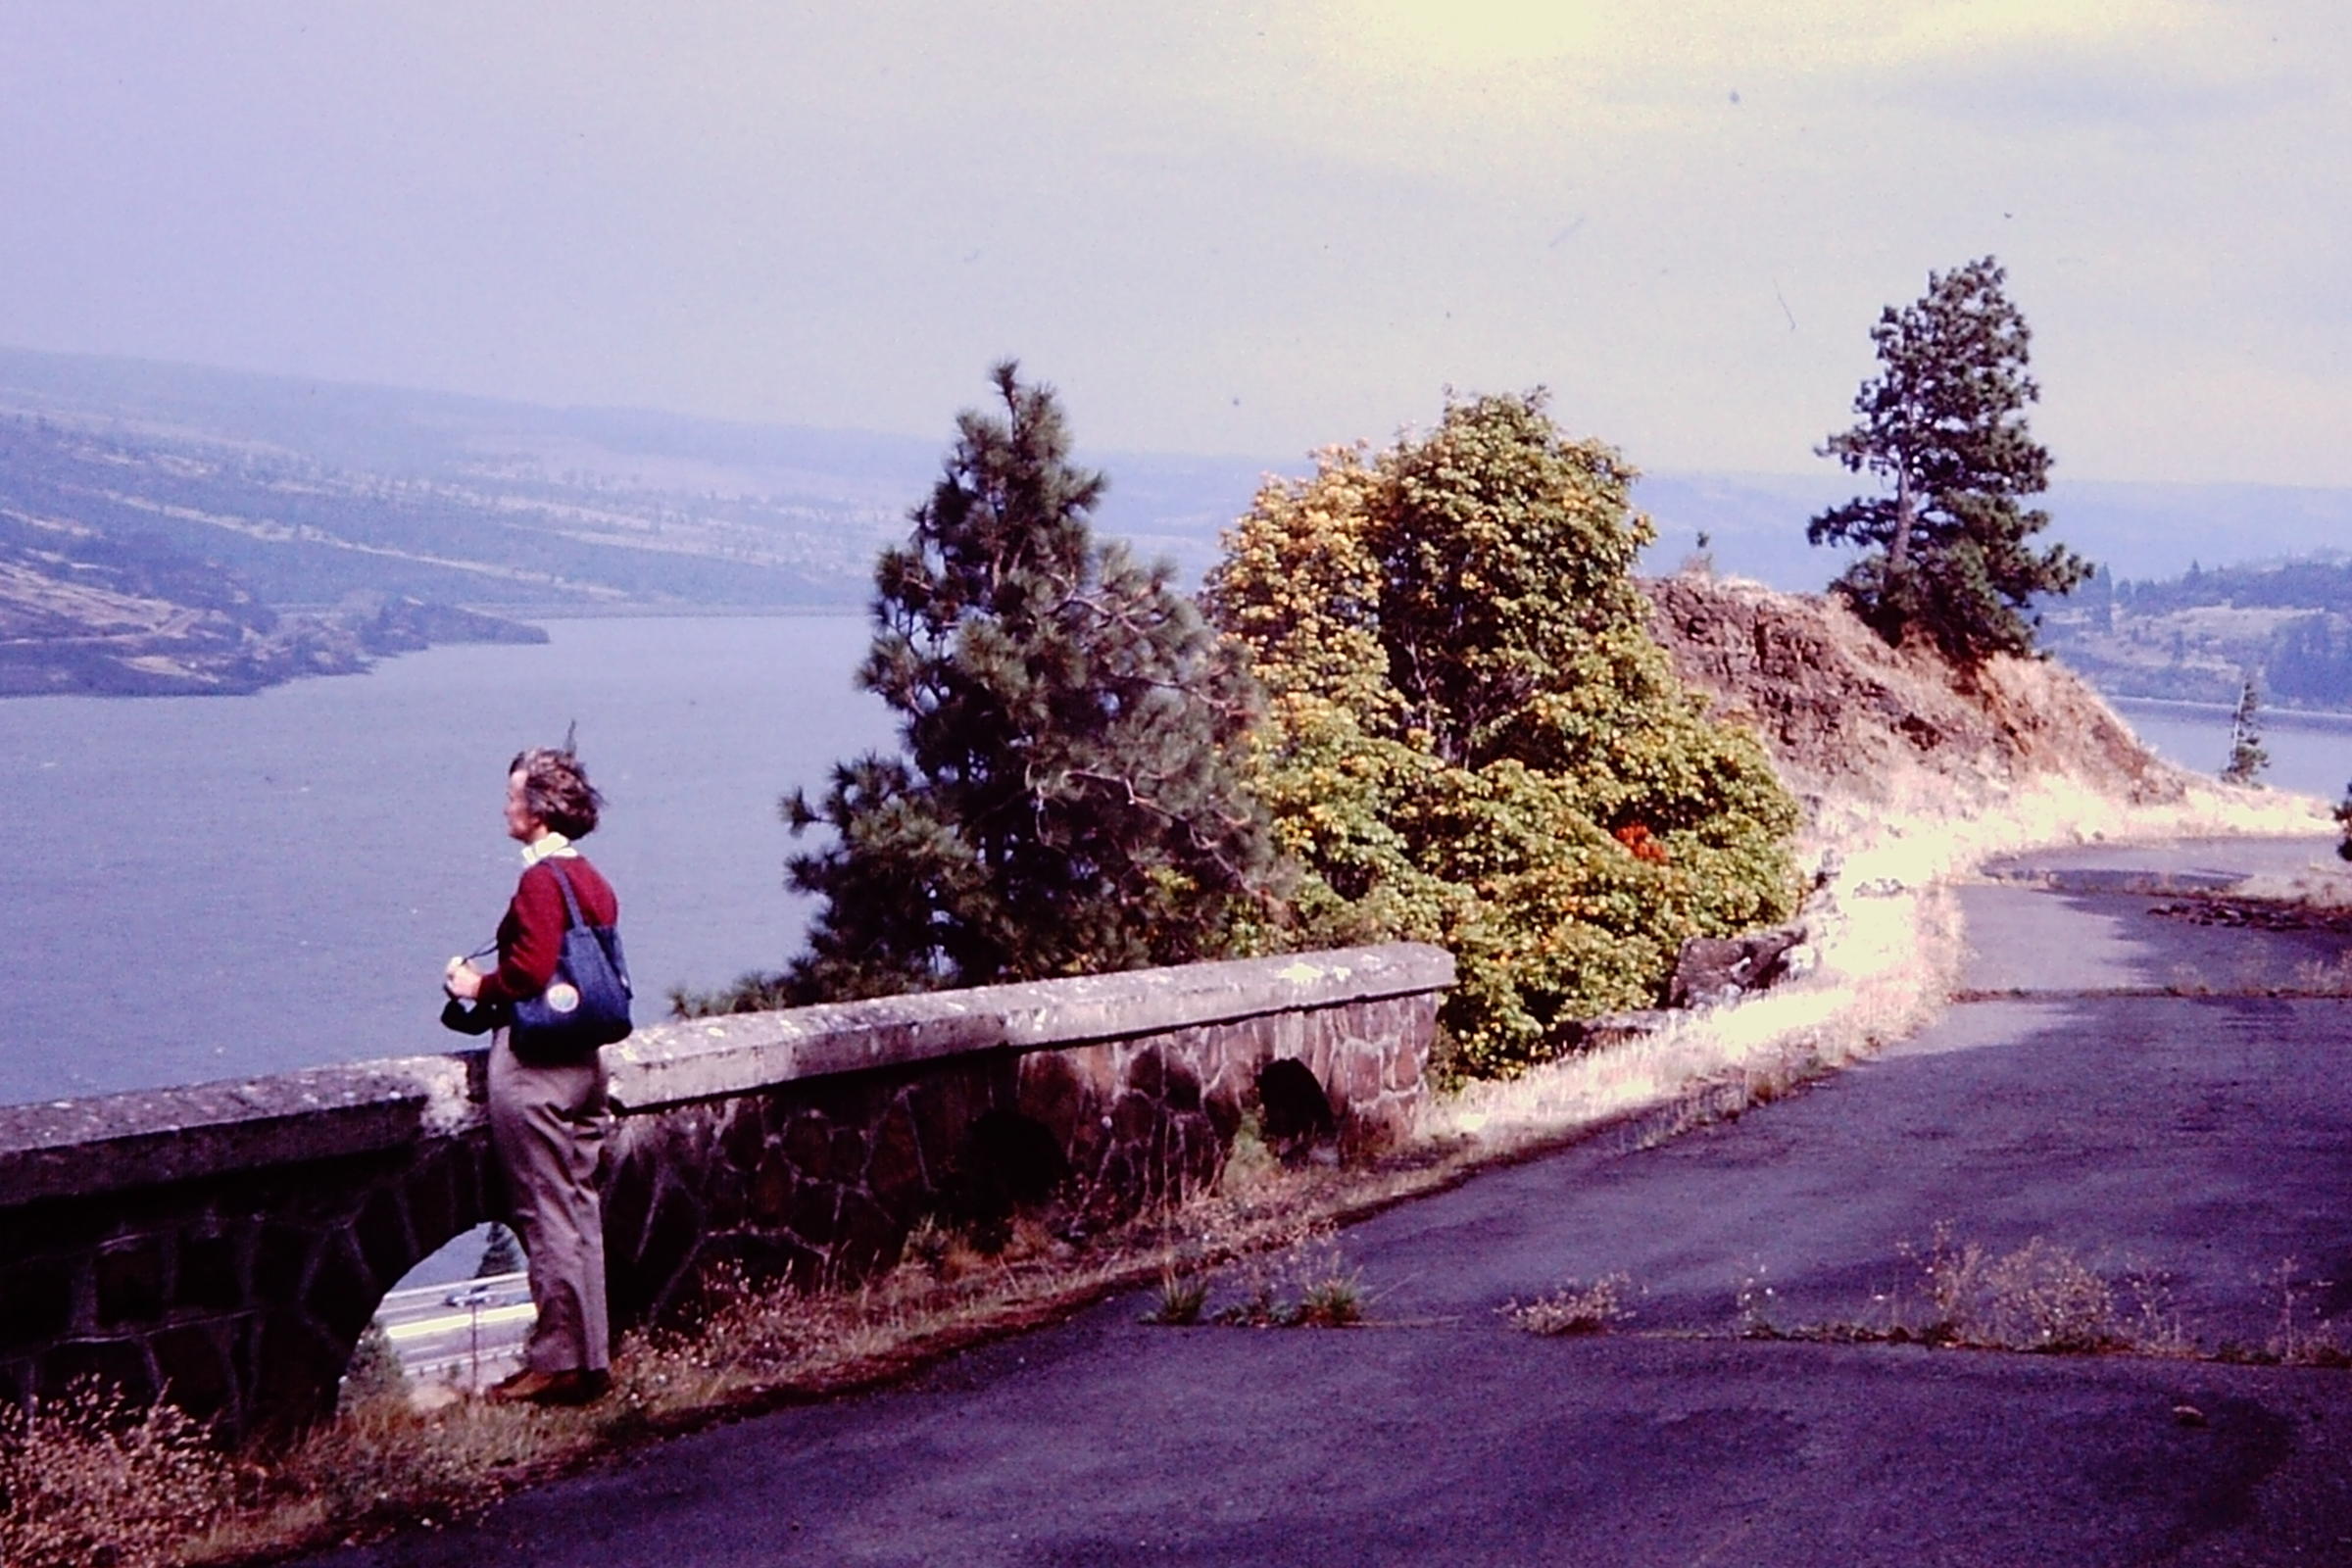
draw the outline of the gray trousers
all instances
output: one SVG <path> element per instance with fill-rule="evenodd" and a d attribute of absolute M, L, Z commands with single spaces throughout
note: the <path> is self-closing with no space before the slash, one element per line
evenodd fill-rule
<path fill-rule="evenodd" d="M 514 1056 L 501 1029 L 489 1054 L 487 1110 L 493 1147 L 506 1176 L 515 1230 L 527 1258 L 529 1286 L 537 1316 L 524 1355 L 528 1368 L 544 1373 L 609 1368 L 610 1350 L 602 1216 L 596 1175 L 607 1125 L 607 1076 L 600 1057 L 584 1063 L 550 1066 L 528 1065 Z"/>

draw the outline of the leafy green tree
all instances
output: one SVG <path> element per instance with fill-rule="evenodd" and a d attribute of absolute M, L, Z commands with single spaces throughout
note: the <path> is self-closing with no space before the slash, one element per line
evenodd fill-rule
<path fill-rule="evenodd" d="M 1209 613 L 1243 647 L 1269 696 L 1269 719 L 1251 739 L 1250 773 L 1283 850 L 1301 869 L 1270 945 L 1410 939 L 1443 943 L 1456 955 L 1460 980 L 1443 1014 L 1461 1066 L 1474 1073 L 1508 1073 L 1571 1046 L 1578 1020 L 1658 1001 L 1683 939 L 1785 918 L 1795 897 L 1788 843 L 1797 812 L 1750 733 L 1710 721 L 1647 630 L 1647 607 L 1630 576 L 1650 525 L 1628 508 L 1632 471 L 1609 447 L 1563 436 L 1539 393 L 1452 402 L 1435 432 L 1373 456 L 1358 447 L 1328 450 L 1308 480 L 1270 482 L 1232 531 L 1208 588 Z"/>
<path fill-rule="evenodd" d="M 839 767 L 822 797 L 788 796 L 782 811 L 796 835 L 821 829 L 822 843 L 789 860 L 789 885 L 821 898 L 807 953 L 776 980 L 740 987 L 725 1005 L 768 1005 L 1183 962 L 1229 953 L 1238 922 L 1267 898 L 1272 857 L 1263 814 L 1246 791 L 1235 758 L 1255 711 L 1255 688 L 1188 598 L 1170 588 L 1168 565 L 1140 566 L 1120 544 L 1097 542 L 1088 521 L 1106 481 L 1070 462 L 1070 436 L 1054 394 L 1003 363 L 992 371 L 999 408 L 963 414 L 941 480 L 911 515 L 912 536 L 878 561 L 873 640 L 857 679 L 901 714 L 902 756 L 869 755 Z"/>
<path fill-rule="evenodd" d="M 1811 520 L 1809 542 L 1858 544 L 1866 550 L 1835 586 L 1891 643 L 1920 632 L 1965 668 L 1992 655 L 2030 652 L 2034 630 L 2025 613 L 2034 595 L 2068 593 L 2089 573 L 2088 564 L 2059 544 L 2037 549 L 2029 540 L 2050 522 L 2046 512 L 2022 509 L 2020 500 L 2046 490 L 2050 457 L 2029 433 L 2023 411 L 2039 393 L 2028 370 L 2029 325 L 2003 291 L 2005 270 L 1988 255 L 1946 273 L 1930 273 L 1927 294 L 1907 308 L 1886 308 L 1872 332 L 1881 371 L 1863 383 L 1853 404 L 1858 422 L 1818 449 L 1855 473 L 1873 473 L 1892 492 L 1846 501 Z"/>

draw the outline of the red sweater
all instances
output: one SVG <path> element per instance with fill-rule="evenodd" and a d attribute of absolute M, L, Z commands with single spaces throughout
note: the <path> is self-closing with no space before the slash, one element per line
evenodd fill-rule
<path fill-rule="evenodd" d="M 478 1000 L 486 1004 L 510 1003 L 539 995 L 553 979 L 561 955 L 562 937 L 570 922 L 555 868 L 561 865 L 587 924 L 610 925 L 617 922 L 618 901 L 608 881 L 583 858 L 553 856 L 526 868 L 497 932 L 498 969 L 483 977 Z"/>

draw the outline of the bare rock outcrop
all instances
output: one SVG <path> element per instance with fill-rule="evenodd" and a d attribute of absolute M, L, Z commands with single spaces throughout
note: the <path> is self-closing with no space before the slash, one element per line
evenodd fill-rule
<path fill-rule="evenodd" d="M 1748 581 L 1690 572 L 1642 583 L 1652 607 L 1652 627 L 1685 683 L 1711 699 L 1719 715 L 1749 723 L 1764 740 L 1785 779 L 1802 795 L 1894 802 L 1929 793 L 1967 797 L 2049 773 L 2070 776 L 2087 787 L 2137 803 L 2180 799 L 2185 776 L 2148 751 L 2082 679 L 2045 660 L 2001 657 L 1965 676 L 1929 646 L 1889 647 L 1834 597 L 1788 595 Z"/>

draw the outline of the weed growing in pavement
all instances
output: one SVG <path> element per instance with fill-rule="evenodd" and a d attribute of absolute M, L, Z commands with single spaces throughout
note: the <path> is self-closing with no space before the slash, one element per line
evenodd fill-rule
<path fill-rule="evenodd" d="M 1242 1296 L 1215 1313 L 1212 1321 L 1226 1326 L 1346 1328 L 1365 1321 L 1367 1305 L 1359 1271 L 1348 1267 L 1328 1224 L 1311 1227 L 1281 1251 L 1246 1257 L 1235 1271 Z"/>
<path fill-rule="evenodd" d="M 2343 1368 L 2352 1366 L 2352 1351 L 2334 1323 L 2315 1314 L 2309 1323 L 2304 1322 L 2302 1300 L 2306 1291 L 2325 1288 L 2329 1281 L 2296 1279 L 2303 1264 L 2292 1256 L 2282 1259 L 2266 1279 L 2280 1300 L 2278 1325 L 2259 1359 L 2289 1365 Z"/>
<path fill-rule="evenodd" d="M 2041 1237 L 1997 1255 L 1982 1243 L 1957 1239 L 1947 1225 L 1938 1225 L 1925 1250 L 1905 1243 L 1897 1252 L 1917 1278 L 1922 1321 L 1912 1322 L 1910 1304 L 1900 1287 L 1873 1298 L 1872 1311 L 1863 1317 L 1797 1328 L 1783 1328 L 1768 1317 L 1772 1295 L 1759 1270 L 1740 1284 L 1739 1332 L 1744 1337 L 1941 1346 L 2064 1354 L 2118 1352 L 2175 1355 L 2192 1353 L 2160 1274 L 2131 1268 L 2110 1278 Z"/>
<path fill-rule="evenodd" d="M 1584 1286 L 1572 1281 L 1558 1291 L 1525 1303 L 1513 1299 L 1501 1310 L 1510 1326 L 1523 1332 L 1549 1337 L 1568 1337 L 1599 1334 L 1635 1316 L 1626 1301 L 1632 1288 L 1627 1275 L 1617 1272 Z"/>
<path fill-rule="evenodd" d="M 1182 1273 L 1172 1264 L 1161 1270 L 1156 1306 L 1143 1321 L 1163 1326 L 1191 1326 L 1200 1321 L 1208 1294 L 1209 1286 L 1205 1276 Z"/>
<path fill-rule="evenodd" d="M 1342 1328 L 1362 1323 L 1366 1314 L 1359 1271 L 1336 1269 L 1320 1278 L 1309 1281 L 1302 1290 L 1288 1320 L 1290 1327 Z"/>
<path fill-rule="evenodd" d="M 1737 1316 L 1736 1332 L 1742 1339 L 1769 1339 L 1781 1337 L 1785 1331 L 1773 1318 L 1772 1313 L 1777 1303 L 1774 1290 L 1768 1282 L 1768 1271 L 1759 1260 L 1752 1264 L 1737 1284 L 1735 1294 Z"/>
<path fill-rule="evenodd" d="M 2297 963 L 2295 971 L 2297 988 L 2306 994 L 2322 997 L 2352 996 L 2352 951 L 2346 951 L 2331 961 L 2312 959 Z"/>

